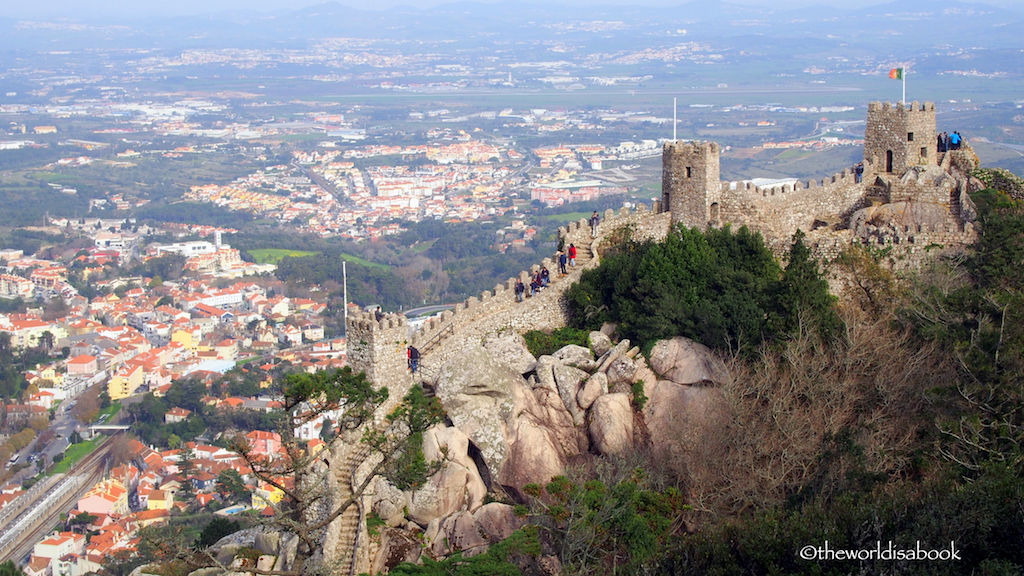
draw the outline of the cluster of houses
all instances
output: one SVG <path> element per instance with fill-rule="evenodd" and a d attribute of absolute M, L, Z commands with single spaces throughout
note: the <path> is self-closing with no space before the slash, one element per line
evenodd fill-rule
<path fill-rule="evenodd" d="M 223 515 L 251 508 L 266 514 L 272 513 L 271 505 L 281 501 L 285 494 L 274 486 L 257 481 L 243 458 L 231 451 L 211 445 L 187 443 L 184 448 L 191 453 L 189 468 L 182 465 L 184 449 L 160 451 L 134 440 L 130 442 L 131 462 L 112 468 L 106 476 L 78 499 L 74 508 L 67 512 L 67 530 L 53 532 L 35 544 L 31 557 L 24 570 L 28 576 L 79 576 L 99 570 L 104 562 L 120 553 L 131 554 L 138 548 L 140 528 L 167 522 L 171 515 L 207 508 L 220 509 Z M 275 432 L 251 431 L 245 437 L 254 455 L 272 460 L 284 457 L 280 436 Z M 237 472 L 251 496 L 249 500 L 224 508 L 235 500 L 229 492 L 220 492 L 217 480 L 218 475 L 227 470 Z M 318 439 L 312 439 L 308 449 L 318 449 L 325 444 Z M 182 491 L 185 483 L 191 484 L 191 491 Z M 13 493 L 13 489 L 4 489 L 7 494 Z"/>
<path fill-rule="evenodd" d="M 175 378 L 206 373 L 220 375 L 244 357 L 267 358 L 282 354 L 311 370 L 343 365 L 344 343 L 341 339 L 326 340 L 322 318 L 326 305 L 306 298 L 292 298 L 270 294 L 258 284 L 243 281 L 219 289 L 202 280 L 126 290 L 121 297 L 113 294 L 97 297 L 86 304 L 70 306 L 67 315 L 49 322 L 36 314 L 0 314 L 0 331 L 9 334 L 13 346 L 37 346 L 46 341 L 52 350 L 69 349 L 68 357 L 26 372 L 26 379 L 40 389 L 25 404 L 46 411 L 56 402 L 73 397 L 92 384 L 105 382 L 112 401 L 138 393 L 166 389 Z M 300 350 L 287 350 L 309 343 Z"/>

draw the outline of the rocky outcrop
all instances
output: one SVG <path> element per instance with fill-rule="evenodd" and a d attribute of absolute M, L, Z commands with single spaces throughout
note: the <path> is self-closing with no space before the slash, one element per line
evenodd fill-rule
<path fill-rule="evenodd" d="M 487 489 L 474 462 L 468 454 L 469 438 L 456 427 L 435 426 L 424 433 L 423 454 L 427 462 L 443 462 L 441 469 L 429 478 L 424 486 L 407 494 L 407 517 L 424 528 L 433 520 L 461 510 L 474 510 L 482 505 Z"/>
<path fill-rule="evenodd" d="M 487 490 L 483 477 L 515 498 L 526 483 L 547 484 L 554 476 L 564 474 L 570 461 L 581 454 L 624 455 L 636 449 L 635 437 L 647 442 L 663 457 L 685 459 L 693 447 L 724 430 L 725 402 L 715 385 L 728 377 L 725 366 L 709 349 L 683 337 L 656 343 L 649 363 L 627 339 L 614 344 L 605 334 L 596 332 L 590 336 L 591 349 L 572 345 L 533 360 L 520 337 L 496 336 L 463 350 L 441 367 L 435 389 L 453 425 L 438 425 L 424 433 L 423 453 L 427 460 L 445 460 L 441 469 L 420 489 L 403 492 L 378 479 L 371 508 L 390 526 L 424 526 L 423 538 L 430 554 L 438 558 L 460 549 L 474 555 L 524 525 L 507 504 L 482 504 Z M 411 554 L 400 539 L 389 536 L 382 544 L 374 566 L 387 566 Z M 639 381 L 648 400 L 641 413 L 635 413 L 633 390 Z M 471 457 L 472 446 L 478 447 L 486 472 L 477 468 L 480 459 Z M 637 435 L 636 422 L 646 423 Z"/>
<path fill-rule="evenodd" d="M 575 424 L 580 425 L 584 422 L 585 411 L 580 408 L 577 402 L 577 395 L 581 386 L 589 377 L 588 373 L 580 369 L 554 362 L 552 366 L 556 387 L 565 407 L 571 415 Z"/>
<path fill-rule="evenodd" d="M 719 389 L 713 387 L 680 385 L 665 379 L 644 386 L 648 399 L 644 412 L 645 421 L 653 449 L 658 457 L 670 459 L 685 459 L 687 453 L 699 444 L 723 436 L 727 413 L 725 400 Z"/>
<path fill-rule="evenodd" d="M 590 423 L 589 430 L 594 449 L 601 454 L 614 455 L 622 454 L 632 449 L 633 445 L 633 414 L 630 395 L 622 393 L 605 394 L 595 400 L 590 411 L 589 419 Z"/>
<path fill-rule="evenodd" d="M 441 367 L 435 388 L 436 394 L 452 422 L 479 448 L 489 469 L 495 473 L 501 468 L 509 454 L 507 423 L 511 417 L 514 406 L 513 389 L 524 384 L 522 377 L 504 364 L 495 362 L 490 354 L 479 345 L 465 349 Z"/>
<path fill-rule="evenodd" d="M 422 554 L 422 544 L 416 535 L 407 531 L 388 528 L 381 531 L 380 536 L 380 546 L 371 566 L 371 574 L 378 574 L 385 573 L 402 562 L 416 562 Z"/>
<path fill-rule="evenodd" d="M 725 381 L 727 374 L 725 367 L 709 348 L 684 337 L 677 337 L 672 339 L 657 342 L 652 349 L 650 356 L 650 368 L 663 379 L 678 384 L 720 383 Z"/>
<path fill-rule="evenodd" d="M 448 555 L 456 551 L 462 550 L 466 556 L 473 556 L 486 550 L 485 546 L 505 539 L 525 524 L 525 519 L 515 516 L 512 506 L 499 503 L 489 503 L 472 513 L 460 512 L 434 522 L 428 527 L 424 535 L 426 541 L 430 543 L 430 551 L 436 556 Z"/>
<path fill-rule="evenodd" d="M 598 331 L 592 331 L 588 337 L 588 343 L 590 348 L 597 357 L 601 357 L 612 349 L 614 345 L 609 336 L 602 332 Z"/>
<path fill-rule="evenodd" d="M 496 333 L 487 334 L 483 339 L 482 346 L 490 355 L 494 361 L 502 364 L 519 374 L 525 374 L 534 370 L 537 361 L 529 351 L 524 340 L 523 336 L 511 330 L 504 330 Z"/>
<path fill-rule="evenodd" d="M 597 372 L 590 376 L 577 394 L 577 403 L 582 410 L 586 410 L 590 408 L 594 402 L 601 396 L 608 393 L 609 389 L 609 379 L 606 373 Z"/>
<path fill-rule="evenodd" d="M 482 348 L 469 349 L 444 365 L 436 385 L 437 395 L 455 426 L 479 447 L 491 478 L 506 486 L 517 487 L 530 482 L 547 483 L 552 476 L 563 473 L 567 459 L 587 446 L 575 424 L 584 422 L 585 412 L 577 404 L 576 397 L 580 384 L 588 375 L 585 371 L 561 364 L 550 357 L 542 357 L 536 362 L 537 378 L 535 388 L 502 363 L 489 359 L 490 353 Z"/>

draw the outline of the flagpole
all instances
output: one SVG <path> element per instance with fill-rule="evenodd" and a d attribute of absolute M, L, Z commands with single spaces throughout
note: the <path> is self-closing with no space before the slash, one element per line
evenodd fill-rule
<path fill-rule="evenodd" d="M 908 69 L 904 68 L 901 75 L 902 79 L 902 90 L 903 88 L 902 101 L 905 107 L 906 105 L 906 80 L 907 70 Z"/>
<path fill-rule="evenodd" d="M 677 98 L 673 97 L 673 141 L 677 141 Z"/>

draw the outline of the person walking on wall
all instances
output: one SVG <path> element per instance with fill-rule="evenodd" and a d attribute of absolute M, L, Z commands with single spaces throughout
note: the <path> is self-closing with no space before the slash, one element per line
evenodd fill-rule
<path fill-rule="evenodd" d="M 374 312 L 375 319 L 378 323 L 379 322 L 383 319 L 383 314 L 382 309 L 379 305 Z"/>
<path fill-rule="evenodd" d="M 517 302 L 522 302 L 524 296 L 525 290 L 525 286 L 521 280 L 522 279 L 517 279 L 514 289 L 515 294 Z"/>
<path fill-rule="evenodd" d="M 571 243 L 568 250 L 568 257 L 570 267 L 575 267 L 575 262 L 577 255 L 577 250 L 574 244 Z"/>
<path fill-rule="evenodd" d="M 945 144 L 944 133 L 937 136 L 937 152 L 942 153 L 946 152 Z"/>
<path fill-rule="evenodd" d="M 408 349 L 408 362 L 412 373 L 416 373 L 418 369 L 418 366 L 420 358 L 420 351 L 416 347 L 410 346 Z"/>
<path fill-rule="evenodd" d="M 594 211 L 590 219 L 590 225 L 592 229 L 592 237 L 595 238 L 597 237 L 597 230 L 600 222 L 600 218 L 597 211 Z"/>
<path fill-rule="evenodd" d="M 856 164 L 854 171 L 855 179 L 855 183 L 861 183 L 862 179 L 864 168 L 863 162 Z"/>
<path fill-rule="evenodd" d="M 558 260 L 559 270 L 561 275 L 567 275 L 567 267 L 568 257 L 564 252 L 560 251 L 558 253 Z"/>

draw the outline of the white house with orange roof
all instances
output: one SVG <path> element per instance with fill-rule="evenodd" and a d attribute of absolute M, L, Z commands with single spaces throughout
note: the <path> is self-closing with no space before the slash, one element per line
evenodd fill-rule
<path fill-rule="evenodd" d="M 72 532 L 57 532 L 55 531 L 43 540 L 35 544 L 33 550 L 33 556 L 38 557 L 56 559 L 68 554 L 84 554 L 85 551 L 86 539 L 85 535 Z"/>
<path fill-rule="evenodd" d="M 176 406 L 167 411 L 164 416 L 165 422 L 169 424 L 182 422 L 187 419 L 192 412 L 189 410 Z"/>

